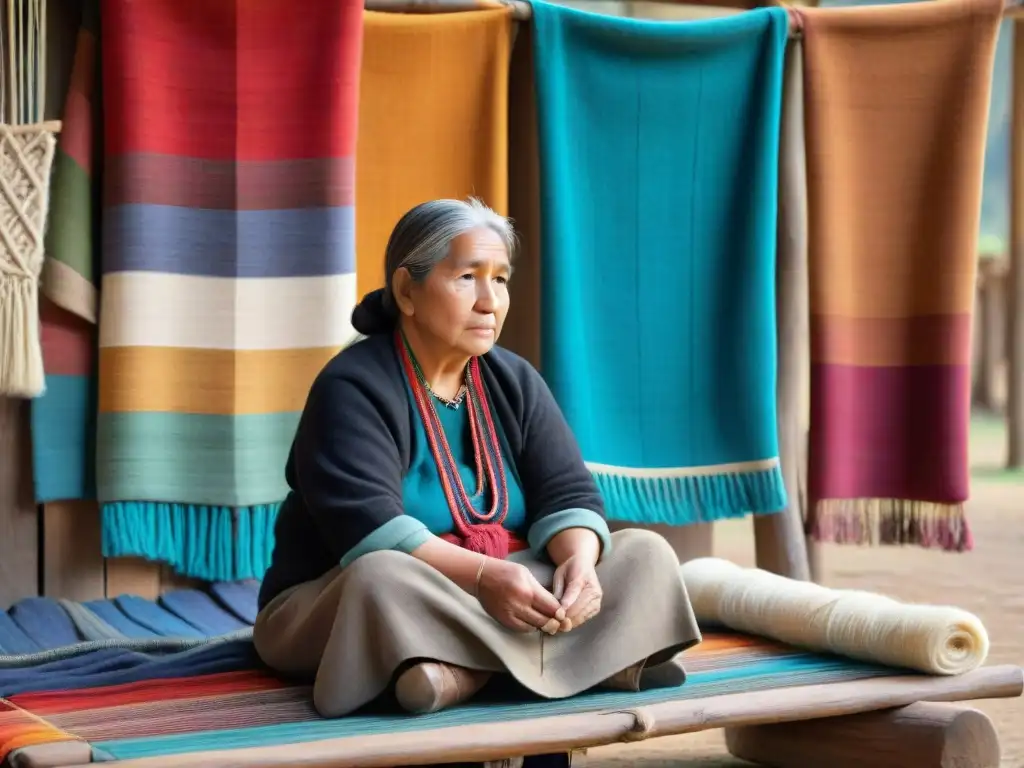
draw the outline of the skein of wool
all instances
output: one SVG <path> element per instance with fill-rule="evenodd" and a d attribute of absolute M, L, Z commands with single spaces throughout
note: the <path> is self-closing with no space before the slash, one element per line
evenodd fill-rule
<path fill-rule="evenodd" d="M 986 660 L 990 646 L 987 632 L 977 616 L 955 607 L 906 604 L 876 593 L 853 590 L 838 590 L 807 582 L 797 581 L 755 568 L 743 568 L 720 558 L 699 558 L 681 565 L 681 572 L 698 622 L 717 623 L 738 631 L 762 636 L 813 651 L 828 652 L 860 660 L 911 669 L 934 675 L 958 675 L 977 668 Z"/>

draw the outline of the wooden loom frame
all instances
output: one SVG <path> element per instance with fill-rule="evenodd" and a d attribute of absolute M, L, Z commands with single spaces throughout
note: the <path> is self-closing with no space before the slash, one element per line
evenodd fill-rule
<path fill-rule="evenodd" d="M 575 751 L 618 743 L 638 743 L 654 738 L 725 728 L 730 751 L 748 761 L 764 761 L 779 768 L 807 768 L 829 753 L 828 768 L 950 768 L 998 768 L 999 743 L 991 722 L 978 711 L 940 702 L 1017 697 L 1024 691 L 1024 670 L 1013 666 L 993 666 L 950 677 L 899 676 L 679 700 L 623 709 L 367 736 L 328 739 L 284 745 L 197 752 L 108 762 L 113 768 L 278 768 L 300 765 L 310 768 L 370 768 L 494 760 L 512 757 Z M 87 768 L 92 750 L 85 741 L 56 743 L 20 750 L 16 764 L 21 768 Z M 824 744 L 821 729 L 827 729 L 833 737 Z M 789 761 L 779 761 L 778 752 L 785 750 Z"/>

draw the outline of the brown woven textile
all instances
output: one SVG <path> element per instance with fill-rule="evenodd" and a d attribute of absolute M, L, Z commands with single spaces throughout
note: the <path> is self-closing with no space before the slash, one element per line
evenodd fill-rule
<path fill-rule="evenodd" d="M 399 667 L 412 659 L 431 659 L 475 669 L 511 673 L 524 687 L 545 698 L 563 698 L 582 692 L 627 667 L 644 660 L 663 661 L 700 642 L 700 635 L 673 550 L 663 538 L 646 531 L 632 530 L 612 534 L 613 548 L 597 568 L 604 592 L 601 614 L 574 631 L 550 637 L 541 633 L 519 634 L 503 628 L 483 610 L 478 601 L 431 567 L 402 552 L 384 551 L 363 556 L 345 569 L 334 569 L 319 579 L 280 594 L 257 616 L 253 640 L 263 661 L 281 673 L 315 676 L 314 704 L 323 717 L 345 716 L 386 691 Z M 551 585 L 552 568 L 522 552 L 510 557 L 527 565 L 543 584 Z"/>
<path fill-rule="evenodd" d="M 942 0 L 886 6 L 798 10 L 803 19 L 809 230 L 809 267 L 812 363 L 809 486 L 812 530 L 819 539 L 836 542 L 910 544 L 963 551 L 972 545 L 962 506 L 968 495 L 969 358 L 987 113 L 1002 0 Z"/>

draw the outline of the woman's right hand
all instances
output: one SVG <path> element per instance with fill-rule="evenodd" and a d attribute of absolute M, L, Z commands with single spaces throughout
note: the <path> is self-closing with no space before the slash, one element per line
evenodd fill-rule
<path fill-rule="evenodd" d="M 509 629 L 519 632 L 544 631 L 552 635 L 558 632 L 565 618 L 565 611 L 553 594 L 543 587 L 526 567 L 520 564 L 497 559 L 489 559 L 485 564 L 478 580 L 476 594 L 483 608 L 497 621 Z"/>

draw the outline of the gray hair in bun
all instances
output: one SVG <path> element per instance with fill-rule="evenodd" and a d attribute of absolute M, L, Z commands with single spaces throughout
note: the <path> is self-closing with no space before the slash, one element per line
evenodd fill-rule
<path fill-rule="evenodd" d="M 490 229 L 500 236 L 506 246 L 510 260 L 514 255 L 517 244 L 516 234 L 510 221 L 474 197 L 465 201 L 452 199 L 440 199 L 421 203 L 403 215 L 393 230 L 385 250 L 385 287 L 371 292 L 365 296 L 353 312 L 352 323 L 356 331 L 365 335 L 389 332 L 394 328 L 398 312 L 393 296 L 393 276 L 399 268 L 406 268 L 415 282 L 422 282 L 435 266 L 448 256 L 452 242 L 458 237 L 470 231 L 483 228 Z"/>

